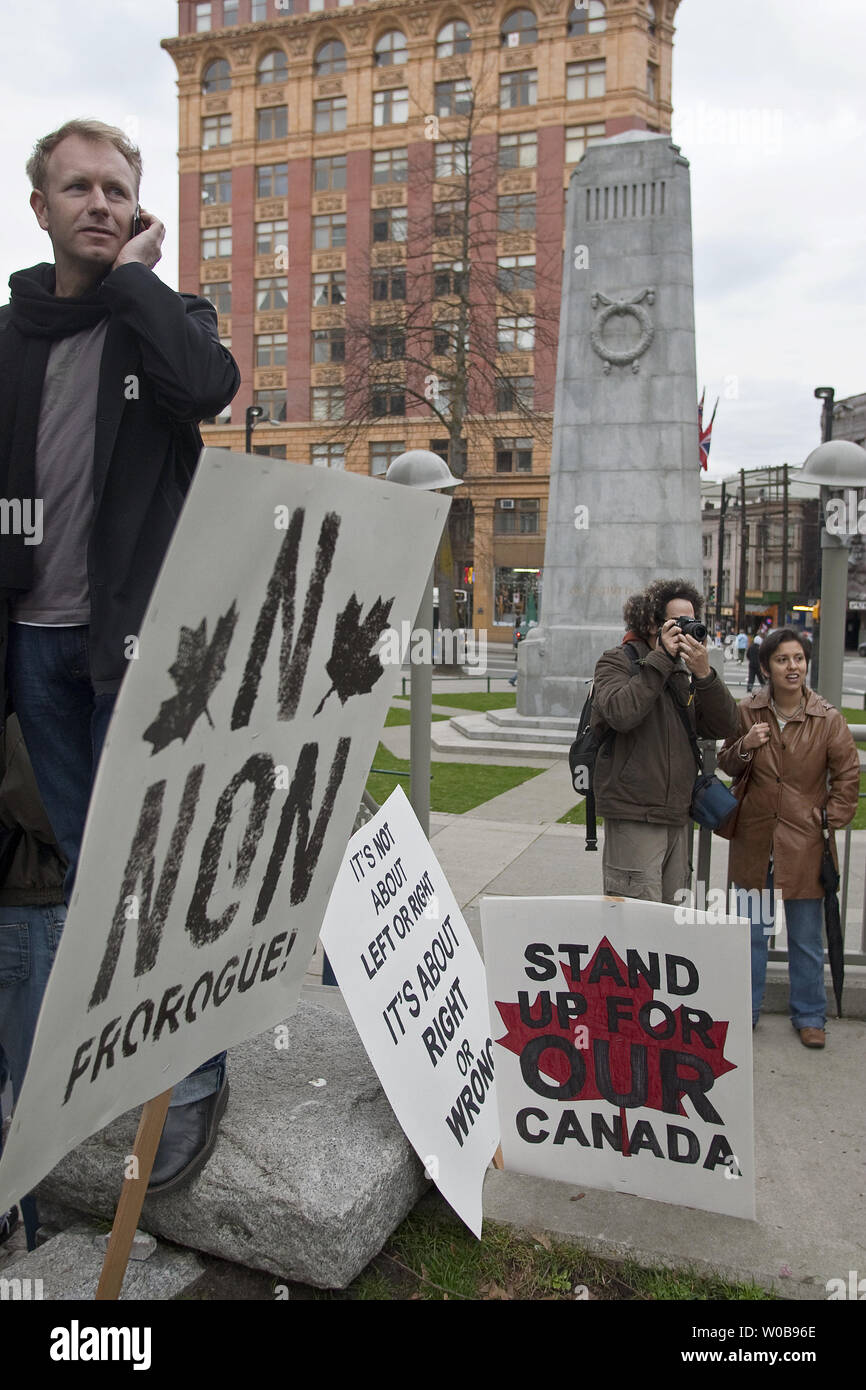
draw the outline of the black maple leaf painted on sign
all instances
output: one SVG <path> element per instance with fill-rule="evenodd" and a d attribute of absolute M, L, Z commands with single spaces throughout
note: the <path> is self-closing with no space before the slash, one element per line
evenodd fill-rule
<path fill-rule="evenodd" d="M 157 717 L 141 736 L 152 743 L 152 755 L 164 749 L 175 739 L 185 741 L 200 715 L 204 713 L 213 729 L 213 722 L 207 709 L 207 702 L 224 673 L 226 657 L 238 616 L 234 601 L 228 611 L 217 620 L 211 642 L 207 641 L 207 620 L 203 619 L 196 629 L 180 626 L 177 660 L 167 670 L 177 688 L 177 694 L 162 702 Z"/>
<path fill-rule="evenodd" d="M 368 693 L 384 672 L 378 655 L 371 654 L 372 649 L 387 624 L 394 598 L 384 601 L 380 596 L 372 606 L 365 620 L 360 622 L 361 605 L 354 592 L 336 621 L 331 656 L 325 668 L 333 683 L 314 712 L 314 716 L 320 712 L 328 697 L 335 689 L 343 705 L 352 695 Z"/>

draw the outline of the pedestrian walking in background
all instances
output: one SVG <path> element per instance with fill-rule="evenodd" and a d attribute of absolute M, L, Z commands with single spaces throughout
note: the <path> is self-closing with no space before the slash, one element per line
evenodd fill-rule
<path fill-rule="evenodd" d="M 744 662 L 749 641 L 746 632 L 741 628 L 737 634 L 736 641 L 737 656 L 740 663 Z"/>
<path fill-rule="evenodd" d="M 756 638 L 748 647 L 747 653 L 748 669 L 747 693 L 751 694 L 756 680 L 759 686 L 766 684 L 760 665 L 760 652 L 761 638 Z"/>

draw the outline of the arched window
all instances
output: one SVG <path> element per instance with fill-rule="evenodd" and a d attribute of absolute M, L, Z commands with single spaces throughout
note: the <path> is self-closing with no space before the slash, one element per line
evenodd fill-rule
<path fill-rule="evenodd" d="M 537 40 L 537 28 L 535 14 L 530 9 L 518 9 L 511 12 L 504 22 L 501 29 L 501 41 L 504 46 L 524 46 L 534 44 Z"/>
<path fill-rule="evenodd" d="M 230 89 L 231 85 L 230 68 L 229 63 L 224 59 L 218 59 L 207 65 L 202 76 L 202 94 L 209 94 Z"/>
<path fill-rule="evenodd" d="M 346 50 L 344 44 L 338 40 L 330 40 L 319 47 L 315 56 L 314 69 L 317 76 L 346 71 Z"/>
<path fill-rule="evenodd" d="M 588 5 L 575 5 L 571 10 L 568 17 L 568 37 L 576 37 L 588 33 L 596 33 L 606 31 L 606 7 L 602 0 L 590 0 Z"/>
<path fill-rule="evenodd" d="M 447 58 L 455 55 L 469 52 L 471 48 L 470 32 L 468 23 L 464 20 L 455 20 L 444 25 L 437 34 L 437 45 L 436 50 L 437 58 Z"/>
<path fill-rule="evenodd" d="M 286 82 L 288 75 L 288 64 L 285 52 L 280 49 L 274 49 L 266 53 L 259 62 L 257 72 L 257 81 L 259 85 L 263 85 Z"/>
<path fill-rule="evenodd" d="M 647 8 L 648 10 L 648 31 L 651 37 L 656 35 L 657 17 L 656 5 L 650 0 L 648 0 Z"/>
<path fill-rule="evenodd" d="M 404 34 L 398 30 L 389 30 L 378 39 L 375 45 L 375 66 L 380 67 L 403 64 L 407 62 L 407 42 Z"/>

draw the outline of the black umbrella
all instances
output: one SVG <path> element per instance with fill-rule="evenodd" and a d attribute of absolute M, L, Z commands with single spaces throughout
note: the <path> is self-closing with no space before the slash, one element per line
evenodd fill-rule
<path fill-rule="evenodd" d="M 822 808 L 823 849 L 820 876 L 824 889 L 824 912 L 827 942 L 827 948 L 838 1018 L 842 1018 L 842 995 L 844 980 L 844 953 L 840 911 L 837 892 L 840 880 L 830 849 L 830 836 L 826 808 Z"/>

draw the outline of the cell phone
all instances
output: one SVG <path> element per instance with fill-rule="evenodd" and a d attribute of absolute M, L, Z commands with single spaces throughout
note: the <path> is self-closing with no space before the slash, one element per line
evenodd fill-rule
<path fill-rule="evenodd" d="M 137 203 L 134 213 L 132 225 L 132 231 L 131 235 L 133 238 L 140 234 L 143 229 L 142 225 L 140 204 Z"/>

